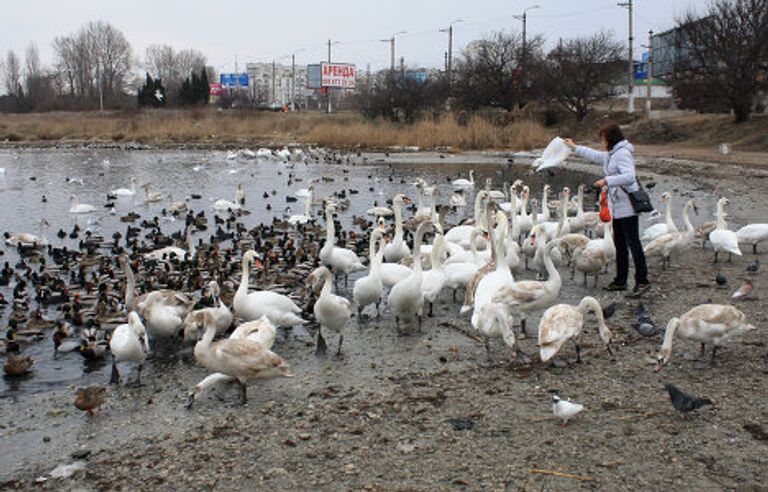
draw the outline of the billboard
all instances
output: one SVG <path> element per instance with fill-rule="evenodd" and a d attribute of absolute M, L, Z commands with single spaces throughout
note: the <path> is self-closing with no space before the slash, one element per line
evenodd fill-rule
<path fill-rule="evenodd" d="M 218 83 L 213 83 L 209 84 L 209 95 L 214 96 L 218 96 L 222 94 L 223 88 L 222 90 L 222 85 Z"/>
<path fill-rule="evenodd" d="M 311 64 L 307 66 L 307 89 L 318 89 L 322 87 L 321 64 Z"/>
<path fill-rule="evenodd" d="M 324 63 L 321 64 L 321 85 L 324 87 L 329 87 L 351 89 L 355 89 L 356 79 L 356 72 L 354 64 L 334 63 Z"/>
<path fill-rule="evenodd" d="M 247 73 L 221 73 L 220 76 L 220 85 L 223 87 L 235 87 L 239 86 L 246 87 L 249 85 L 249 79 Z"/>

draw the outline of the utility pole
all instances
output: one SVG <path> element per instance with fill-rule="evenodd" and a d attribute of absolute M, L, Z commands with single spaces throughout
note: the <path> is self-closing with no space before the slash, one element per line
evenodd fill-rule
<path fill-rule="evenodd" d="M 273 59 L 272 66 L 272 100 L 273 106 L 276 102 L 276 66 L 275 61 Z"/>
<path fill-rule="evenodd" d="M 646 99 L 645 106 L 647 115 L 650 117 L 652 106 L 651 98 L 652 94 L 653 61 L 653 30 L 649 31 L 647 68 L 646 73 Z"/>
<path fill-rule="evenodd" d="M 292 54 L 292 58 L 291 81 L 291 111 L 295 111 L 295 54 Z"/>
<path fill-rule="evenodd" d="M 452 21 L 447 29 L 440 29 L 440 32 L 447 32 L 448 36 L 448 50 L 446 56 L 446 72 L 448 84 L 449 96 L 451 93 L 452 69 L 452 47 L 453 29 L 453 25 L 457 23 L 463 22 L 463 19 L 458 19 L 453 21 Z"/>
<path fill-rule="evenodd" d="M 391 73 L 394 73 L 395 67 L 395 36 L 406 33 L 406 31 L 401 31 L 396 33 L 395 33 L 388 39 L 382 39 L 379 41 L 391 44 L 390 45 L 390 69 Z"/>
<path fill-rule="evenodd" d="M 102 72 L 101 65 L 98 61 L 97 63 L 98 85 L 99 95 L 100 111 L 103 111 L 103 83 L 102 79 L 103 75 Z"/>
<path fill-rule="evenodd" d="M 522 21 L 522 54 L 520 62 L 523 72 L 523 82 L 525 82 L 525 78 L 527 74 L 527 15 L 527 11 L 540 8 L 540 5 L 534 5 L 524 9 L 522 14 L 513 16 L 515 18 Z"/>
<path fill-rule="evenodd" d="M 400 66 L 401 76 L 404 81 L 405 75 L 405 70 L 404 57 L 400 57 Z"/>
<path fill-rule="evenodd" d="M 327 110 L 328 115 L 332 112 L 331 99 L 331 89 L 330 87 L 326 87 Z M 331 61 L 331 48 L 333 43 L 332 42 L 330 38 L 328 41 L 328 62 L 330 65 Z"/>
<path fill-rule="evenodd" d="M 627 113 L 634 113 L 634 104 L 633 83 L 634 75 L 633 52 L 633 0 L 629 0 L 626 2 L 617 4 L 628 9 L 628 90 L 628 100 Z"/>

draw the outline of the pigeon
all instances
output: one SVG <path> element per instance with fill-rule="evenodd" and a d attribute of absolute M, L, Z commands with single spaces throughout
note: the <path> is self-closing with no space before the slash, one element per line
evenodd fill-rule
<path fill-rule="evenodd" d="M 752 273 L 757 273 L 760 267 L 759 259 L 755 259 L 754 262 L 750 263 L 746 268 L 747 272 Z"/>
<path fill-rule="evenodd" d="M 750 280 L 746 280 L 732 295 L 732 299 L 741 299 L 750 296 L 753 291 L 753 285 Z"/>
<path fill-rule="evenodd" d="M 565 427 L 570 419 L 574 417 L 584 409 L 584 405 L 560 399 L 559 395 L 553 395 L 552 398 L 553 405 L 552 406 L 553 412 L 556 417 L 563 420 L 561 427 Z"/>
<path fill-rule="evenodd" d="M 718 272 L 715 278 L 717 285 L 722 286 L 726 284 L 727 284 L 728 280 L 727 279 L 723 274 Z"/>
<path fill-rule="evenodd" d="M 608 305 L 602 308 L 602 311 L 604 319 L 608 319 L 612 317 L 615 313 L 617 307 L 616 302 L 613 302 Z"/>
<path fill-rule="evenodd" d="M 680 390 L 673 384 L 668 383 L 664 385 L 669 394 L 672 403 L 676 410 L 684 414 L 697 409 L 705 405 L 712 404 L 711 400 L 704 398 L 699 398 L 695 396 L 686 394 Z"/>
<path fill-rule="evenodd" d="M 650 313 L 641 301 L 635 311 L 635 315 L 638 322 L 632 323 L 632 327 L 641 335 L 645 337 L 652 337 L 659 333 L 659 331 L 652 319 Z"/>

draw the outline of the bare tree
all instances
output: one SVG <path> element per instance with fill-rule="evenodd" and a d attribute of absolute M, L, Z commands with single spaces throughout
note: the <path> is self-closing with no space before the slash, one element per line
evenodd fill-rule
<path fill-rule="evenodd" d="M 717 0 L 709 5 L 706 15 L 700 19 L 692 11 L 677 20 L 682 39 L 681 46 L 683 52 L 678 60 L 672 82 L 676 95 L 682 98 L 682 106 L 693 106 L 700 110 L 717 106 L 719 101 L 725 101 L 733 111 L 736 123 L 748 120 L 757 94 L 766 84 L 764 74 L 768 60 L 768 0 Z"/>
<path fill-rule="evenodd" d="M 538 67 L 536 79 L 548 97 L 553 99 L 574 115 L 579 122 L 583 120 L 594 102 L 616 94 L 617 79 L 621 76 L 625 63 L 622 59 L 624 48 L 622 44 L 614 40 L 609 32 L 600 32 L 591 36 L 561 41 L 559 45 L 548 54 L 546 62 Z"/>
<path fill-rule="evenodd" d="M 21 76 L 21 63 L 17 55 L 13 50 L 9 50 L 6 55 L 4 66 L 4 86 L 6 91 L 9 95 L 19 97 L 21 86 L 20 82 Z"/>
<path fill-rule="evenodd" d="M 522 36 L 512 33 L 498 32 L 490 36 L 470 44 L 465 50 L 457 65 L 457 80 L 453 91 L 459 106 L 471 109 L 483 107 L 495 107 L 511 110 L 525 103 L 529 93 L 528 75 L 523 71 L 522 58 Z M 536 37 L 527 41 L 525 61 L 527 66 L 535 65 L 540 56 L 544 38 Z"/>
<path fill-rule="evenodd" d="M 175 101 L 183 81 L 193 72 L 200 72 L 205 66 L 206 58 L 201 52 L 191 49 L 187 49 L 177 52 L 169 45 L 151 45 L 146 49 L 143 65 L 146 71 L 154 77 L 161 79 L 171 100 Z"/>

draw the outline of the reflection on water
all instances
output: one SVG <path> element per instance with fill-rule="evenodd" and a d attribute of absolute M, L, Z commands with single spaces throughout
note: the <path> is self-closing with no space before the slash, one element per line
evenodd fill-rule
<path fill-rule="evenodd" d="M 482 188 L 486 178 L 491 178 L 496 190 L 520 177 L 531 187 L 532 196 L 538 197 L 545 180 L 556 190 L 567 185 L 573 190 L 581 183 L 591 183 L 593 176 L 560 170 L 552 174 L 534 175 L 528 165 L 508 165 L 505 159 L 485 159 L 485 163 L 451 163 L 437 158 L 430 162 L 407 164 L 352 157 L 356 164 L 292 163 L 250 160 L 227 160 L 225 151 L 168 151 L 62 150 L 0 150 L 0 166 L 7 170 L 0 178 L 1 231 L 37 233 L 37 224 L 43 216 L 51 224 L 46 237 L 53 245 L 77 247 L 77 239 L 56 237 L 60 229 L 69 234 L 77 223 L 82 229 L 96 232 L 108 239 L 117 231 L 124 233 L 128 225 L 118 219 L 132 210 L 144 218 L 159 216 L 171 199 L 187 199 L 190 209 L 210 214 L 213 201 L 220 198 L 233 200 L 237 184 L 244 184 L 247 199 L 246 208 L 252 213 L 240 219 L 249 228 L 272 219 L 303 212 L 303 203 L 286 200 L 312 177 L 325 177 L 316 186 L 316 196 L 321 197 L 346 188 L 351 204 L 348 212 L 340 215 L 341 223 L 348 227 L 353 215 L 361 215 L 375 203 L 382 205 L 395 194 L 403 193 L 415 198 L 416 192 L 411 183 L 419 175 L 438 187 L 438 203 L 447 203 L 451 195 L 450 181 L 475 169 L 476 189 Z M 0 399 L 22 392 L 41 392 L 71 384 L 104 383 L 109 379 L 109 362 L 85 362 L 78 353 L 55 354 L 50 332 L 44 340 L 23 345 L 23 352 L 36 360 L 32 374 L 19 379 L 0 379 Z M 131 187 L 131 178 L 136 178 L 137 192 L 135 198 L 118 198 L 114 211 L 106 207 L 108 190 Z M 74 193 L 81 203 L 94 204 L 96 213 L 78 216 L 69 214 L 69 199 Z M 164 201 L 148 204 L 144 203 L 144 183 L 165 195 Z M 19 260 L 15 250 L 3 244 L 0 260 L 14 266 Z M 183 230 L 185 222 L 160 220 L 165 234 Z M 0 288 L 6 299 L 12 299 L 13 280 L 9 286 Z M 464 216 L 471 216 L 474 196 L 469 196 Z M 6 308 L 0 315 L 4 332 L 10 309 Z M 55 320 L 60 313 L 53 307 L 44 313 Z M 148 373 L 158 369 L 156 358 L 148 364 Z M 453 224 L 463 217 L 452 215 L 447 220 Z"/>

